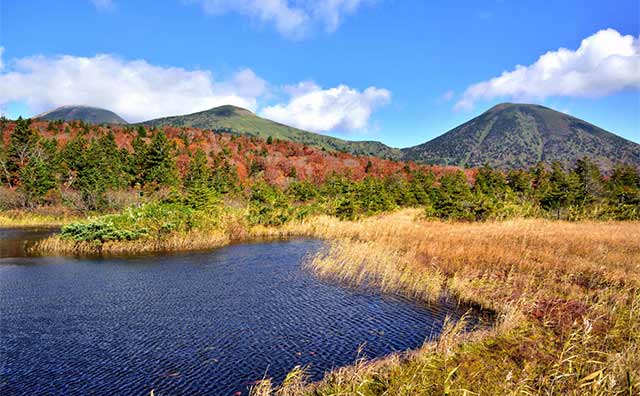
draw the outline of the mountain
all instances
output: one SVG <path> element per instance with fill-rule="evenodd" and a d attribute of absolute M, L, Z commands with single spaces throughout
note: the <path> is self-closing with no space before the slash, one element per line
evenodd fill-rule
<path fill-rule="evenodd" d="M 350 141 L 310 132 L 295 128 L 260 117 L 246 109 L 230 105 L 226 105 L 199 112 L 185 115 L 160 118 L 139 123 L 148 126 L 157 126 L 192 127 L 201 129 L 222 130 L 242 135 L 266 138 L 270 136 L 275 139 L 297 142 L 316 147 L 346 152 L 357 155 L 370 155 L 388 159 L 400 159 L 401 153 L 399 149 L 392 148 L 379 142 L 371 141 Z"/>
<path fill-rule="evenodd" d="M 613 134 L 587 122 L 543 106 L 528 104 L 503 103 L 495 106 L 479 116 L 423 144 L 403 149 L 392 148 L 376 141 L 350 141 L 298 129 L 260 117 L 246 109 L 229 105 L 222 106 L 191 114 L 153 119 L 138 124 L 160 127 L 164 126 L 187 127 L 228 132 L 245 136 L 280 139 L 334 151 L 341 151 L 357 155 L 368 155 L 388 159 L 440 165 L 480 166 L 487 164 L 500 169 L 529 168 L 540 161 L 548 163 L 558 161 L 571 167 L 576 160 L 586 156 L 591 158 L 604 170 L 610 170 L 615 163 L 623 162 L 640 167 L 640 145 Z M 125 120 L 109 110 L 84 106 L 64 106 L 36 117 L 42 120 L 79 120 L 96 124 L 126 124 Z"/>
<path fill-rule="evenodd" d="M 623 138 L 580 119 L 539 105 L 504 103 L 494 107 L 477 117 L 455 128 L 432 140 L 418 146 L 402 149 L 402 159 L 426 163 L 454 165 L 480 166 L 486 164 L 503 169 L 530 167 L 541 161 L 548 163 L 555 161 L 571 166 L 577 159 L 587 156 L 594 160 L 602 169 L 609 170 L 615 163 L 622 162 L 640 166 L 640 145 Z"/>
<path fill-rule="evenodd" d="M 62 120 L 67 121 L 78 120 L 92 124 L 128 124 L 125 120 L 112 111 L 100 108 L 85 106 L 74 105 L 72 106 L 63 106 L 36 116 L 34 118 L 42 120 Z"/>

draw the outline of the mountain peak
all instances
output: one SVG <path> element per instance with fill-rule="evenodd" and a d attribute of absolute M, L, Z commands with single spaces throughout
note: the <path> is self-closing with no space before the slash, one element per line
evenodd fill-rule
<path fill-rule="evenodd" d="M 485 113 L 492 113 L 500 111 L 518 109 L 542 110 L 546 110 L 555 111 L 555 110 L 549 108 L 541 105 L 536 104 L 524 103 L 517 103 L 505 102 L 496 105 L 487 110 Z"/>
<path fill-rule="evenodd" d="M 240 107 L 232 105 L 224 105 L 215 107 L 205 111 L 202 113 L 210 113 L 216 116 L 221 117 L 228 117 L 236 115 L 242 116 L 245 115 L 255 115 L 253 112 L 245 108 Z"/>
<path fill-rule="evenodd" d="M 93 124 L 128 124 L 125 120 L 112 111 L 101 108 L 83 105 L 65 105 L 37 115 L 33 118 L 44 120 L 57 120 L 70 121 L 77 120 Z"/>
<path fill-rule="evenodd" d="M 421 162 L 467 166 L 481 166 L 485 164 L 504 169 L 531 167 L 537 163 L 558 161 L 567 166 L 573 166 L 576 161 L 585 156 L 592 158 L 604 170 L 610 169 L 617 161 L 640 166 L 640 145 L 630 141 L 570 115 L 537 104 L 501 103 L 491 108 L 477 117 L 422 145 L 403 149 L 404 158 Z"/>

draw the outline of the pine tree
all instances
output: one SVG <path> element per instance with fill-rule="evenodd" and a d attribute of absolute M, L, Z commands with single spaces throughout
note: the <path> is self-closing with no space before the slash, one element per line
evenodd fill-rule
<path fill-rule="evenodd" d="M 202 209 L 211 207 L 216 201 L 216 195 L 211 185 L 212 179 L 212 172 L 208 165 L 206 154 L 200 148 L 194 153 L 184 180 L 184 185 L 186 192 L 186 200 L 189 205 L 196 209 Z"/>
<path fill-rule="evenodd" d="M 544 209 L 555 211 L 557 219 L 560 219 L 562 210 L 563 209 L 574 203 L 577 189 L 577 180 L 574 175 L 567 175 L 562 168 L 562 164 L 556 161 L 552 165 L 552 170 L 549 176 L 548 183 L 548 187 L 542 191 L 542 195 L 540 201 Z"/>
<path fill-rule="evenodd" d="M 142 167 L 142 180 L 145 185 L 166 186 L 175 186 L 178 181 L 178 176 L 175 162 L 173 158 L 173 149 L 166 135 L 161 130 L 153 136 L 144 156 Z"/>
<path fill-rule="evenodd" d="M 602 177 L 596 164 L 588 158 L 584 157 L 576 162 L 576 165 L 574 171 L 578 179 L 579 187 L 576 197 L 576 201 L 582 206 L 592 203 L 601 198 L 603 191 Z"/>
<path fill-rule="evenodd" d="M 27 206 L 33 207 L 43 203 L 44 199 L 48 192 L 57 187 L 57 182 L 51 169 L 42 157 L 34 156 L 19 171 L 21 183 L 19 189 L 25 196 Z"/>
<path fill-rule="evenodd" d="M 16 177 L 19 170 L 26 165 L 38 141 L 38 136 L 36 132 L 31 129 L 31 119 L 24 120 L 20 116 L 16 122 L 15 129 L 11 135 L 7 152 L 7 171 L 14 177 Z"/>
<path fill-rule="evenodd" d="M 437 217 L 470 220 L 475 220 L 475 214 L 473 213 L 474 197 L 465 174 L 461 170 L 451 174 L 446 174 L 440 178 L 440 184 L 439 188 L 435 190 L 435 198 L 433 204 L 434 213 Z"/>

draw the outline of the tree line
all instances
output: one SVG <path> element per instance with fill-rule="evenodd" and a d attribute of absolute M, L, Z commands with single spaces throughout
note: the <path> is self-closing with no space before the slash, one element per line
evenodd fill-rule
<path fill-rule="evenodd" d="M 208 210 L 233 200 L 247 204 L 247 220 L 252 224 L 277 225 L 315 213 L 325 213 L 344 219 L 353 219 L 376 214 L 402 207 L 420 207 L 428 217 L 473 221 L 519 217 L 545 217 L 559 219 L 640 219 L 640 174 L 635 167 L 623 164 L 617 165 L 611 174 L 604 176 L 596 164 L 587 158 L 579 160 L 572 169 L 564 169 L 560 163 L 504 172 L 485 166 L 477 170 L 471 181 L 463 171 L 450 172 L 438 177 L 431 171 L 406 169 L 401 174 L 385 177 L 366 176 L 363 180 L 355 180 L 344 174 L 336 174 L 319 184 L 299 179 L 294 167 L 288 176 L 290 181 L 286 187 L 279 187 L 265 182 L 258 162 L 250 164 L 250 180 L 244 183 L 240 181 L 237 170 L 227 150 L 209 154 L 200 148 L 191 152 L 187 170 L 179 172 L 176 163 L 176 146 L 161 130 L 139 127 L 129 149 L 118 147 L 113 131 L 91 135 L 88 125 L 64 145 L 59 146 L 56 139 L 43 137 L 32 128 L 30 120 L 18 119 L 8 140 L 0 148 L 1 179 L 8 189 L 17 191 L 21 198 L 17 205 L 29 208 L 60 202 L 61 190 L 73 192 L 62 199 L 62 204 L 84 211 L 99 211 L 114 210 L 108 197 L 117 192 L 180 204 L 198 210 Z M 367 175 L 372 165 L 369 161 L 364 170 Z"/>

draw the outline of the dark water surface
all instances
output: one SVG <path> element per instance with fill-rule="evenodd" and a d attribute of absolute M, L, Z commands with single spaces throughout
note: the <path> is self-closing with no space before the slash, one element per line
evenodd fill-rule
<path fill-rule="evenodd" d="M 130 258 L 105 258 L 101 259 L 42 257 L 5 258 L 0 260 L 0 395 L 148 395 L 153 388 L 156 395 L 230 395 L 247 390 L 251 383 L 266 375 L 278 381 L 296 365 L 308 365 L 312 379 L 320 379 L 325 370 L 354 363 L 360 345 L 366 356 L 371 358 L 420 346 L 426 339 L 437 336 L 446 315 L 460 317 L 461 310 L 449 307 L 420 305 L 401 298 L 346 288 L 319 280 L 300 267 L 306 256 L 322 248 L 322 243 L 315 240 L 290 240 L 276 242 L 235 245 L 211 252 Z"/>

